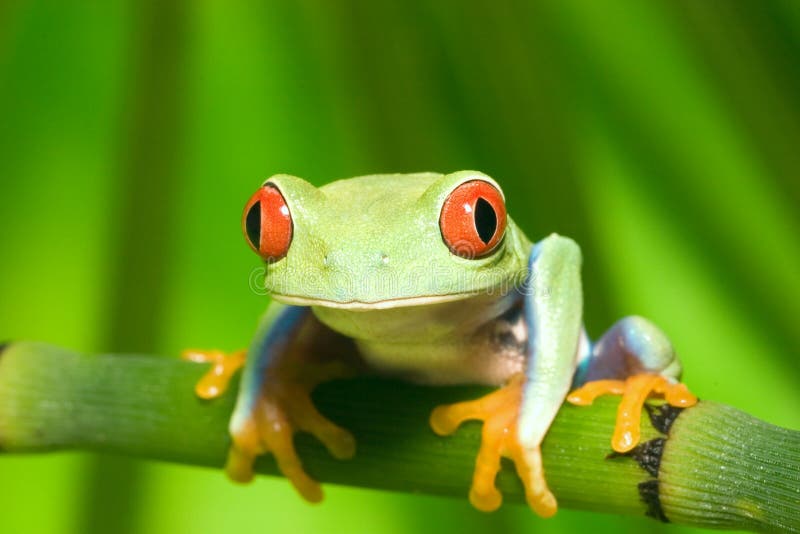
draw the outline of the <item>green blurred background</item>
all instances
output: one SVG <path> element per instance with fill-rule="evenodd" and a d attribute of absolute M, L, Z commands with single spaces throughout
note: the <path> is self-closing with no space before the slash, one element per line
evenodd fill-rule
<path fill-rule="evenodd" d="M 616 1 L 487 2 L 404 0 L 347 2 L 319 1 L 225 3 L 212 1 L 49 2 L 24 0 L 0 6 L 0 338 L 44 340 L 84 351 L 143 351 L 175 356 L 187 346 L 235 349 L 245 345 L 266 302 L 248 289 L 248 276 L 259 263 L 240 237 L 239 220 L 243 203 L 267 175 L 287 171 L 318 183 L 365 173 L 478 168 L 497 178 L 505 189 L 511 214 L 533 239 L 557 230 L 583 245 L 587 325 L 594 337 L 621 315 L 640 312 L 664 327 L 680 350 L 688 383 L 702 397 L 727 402 L 776 424 L 799 428 L 800 284 L 800 1 Z M 642 520 L 561 510 L 556 519 L 541 521 L 524 507 L 508 506 L 489 516 L 471 510 L 465 501 L 327 487 L 327 502 L 314 508 L 301 502 L 282 479 L 264 478 L 246 489 L 229 484 L 220 472 L 66 452 L 53 456 L 0 458 L 0 531 L 37 533 L 324 532 L 569 532 L 582 527 L 598 532 L 689 530 Z"/>

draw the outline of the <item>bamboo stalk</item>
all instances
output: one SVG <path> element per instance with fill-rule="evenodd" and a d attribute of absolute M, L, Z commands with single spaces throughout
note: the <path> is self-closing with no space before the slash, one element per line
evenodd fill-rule
<path fill-rule="evenodd" d="M 608 455 L 618 398 L 603 398 L 586 408 L 564 405 L 543 444 L 544 463 L 549 484 L 562 507 L 630 515 L 644 515 L 695 527 L 800 532 L 800 432 L 774 427 L 728 406 L 706 401 L 683 411 L 655 403 L 642 418 L 642 444 L 630 455 Z M 229 442 L 226 428 L 234 397 L 230 392 L 214 402 L 196 399 L 192 387 L 206 367 L 172 358 L 138 355 L 85 355 L 41 343 L 9 344 L 0 354 L 0 450 L 5 453 L 42 452 L 59 449 L 86 449 L 217 468 L 222 467 Z M 468 423 L 451 438 L 436 437 L 426 424 L 434 405 L 473 398 L 485 391 L 476 387 L 430 388 L 379 379 L 363 378 L 322 385 L 313 395 L 322 412 L 354 433 L 359 447 L 355 459 L 345 462 L 332 459 L 317 441 L 303 434 L 297 437 L 298 450 L 310 475 L 324 482 L 389 490 L 466 497 L 479 441 L 480 425 Z M 509 464 L 498 476 L 498 485 L 508 502 L 523 502 L 522 489 Z M 276 474 L 275 463 L 267 456 L 256 463 L 259 473 Z"/>

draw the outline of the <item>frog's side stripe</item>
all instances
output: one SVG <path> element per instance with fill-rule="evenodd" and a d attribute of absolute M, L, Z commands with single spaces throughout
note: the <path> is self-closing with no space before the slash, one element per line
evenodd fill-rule
<path fill-rule="evenodd" d="M 587 334 L 584 327 L 582 326 L 578 349 L 577 365 L 570 390 L 575 389 L 583 385 L 586 381 L 594 350 L 594 346 Z"/>
<path fill-rule="evenodd" d="M 231 432 L 235 433 L 243 428 L 254 412 L 258 396 L 263 389 L 263 384 L 267 377 L 269 368 L 275 358 L 288 348 L 291 341 L 296 338 L 298 330 L 310 312 L 310 308 L 299 306 L 286 306 L 279 313 L 275 321 L 263 320 L 255 337 L 258 341 L 249 348 L 235 410 L 231 419 L 230 428 Z"/>

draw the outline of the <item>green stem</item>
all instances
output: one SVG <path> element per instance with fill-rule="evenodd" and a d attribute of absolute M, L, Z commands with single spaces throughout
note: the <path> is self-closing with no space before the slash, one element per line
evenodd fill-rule
<path fill-rule="evenodd" d="M 587 409 L 564 405 L 543 444 L 544 463 L 549 484 L 562 507 L 632 515 L 645 515 L 697 527 L 800 532 L 800 433 L 768 425 L 732 408 L 706 401 L 683 411 L 656 406 L 652 420 L 642 415 L 642 444 L 632 455 L 608 457 L 618 398 L 603 398 Z M 229 441 L 226 429 L 234 398 L 231 392 L 212 402 L 197 400 L 192 387 L 207 368 L 177 359 L 138 355 L 84 355 L 40 343 L 14 343 L 0 353 L 0 450 L 7 452 L 40 452 L 73 447 L 204 466 L 222 467 Z M 298 450 L 309 473 L 320 481 L 390 490 L 454 496 L 467 495 L 481 428 L 477 423 L 467 424 L 452 437 L 438 438 L 427 426 L 427 417 L 434 405 L 473 398 L 485 391 L 475 387 L 429 388 L 378 379 L 358 379 L 325 384 L 314 393 L 322 413 L 354 432 L 359 448 L 355 459 L 345 462 L 333 460 L 317 442 L 305 434 L 297 437 Z M 508 501 L 523 502 L 522 489 L 510 465 L 498 475 L 498 485 Z M 276 474 L 274 462 L 267 456 L 257 463 L 258 472 Z"/>

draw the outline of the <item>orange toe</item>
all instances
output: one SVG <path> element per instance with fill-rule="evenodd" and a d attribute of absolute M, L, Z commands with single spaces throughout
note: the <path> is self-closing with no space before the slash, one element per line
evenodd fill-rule
<path fill-rule="evenodd" d="M 681 383 L 676 383 L 674 384 L 668 384 L 664 392 L 665 400 L 671 405 L 677 407 L 689 407 L 695 405 L 699 399 L 689 391 L 685 384 Z"/>
<path fill-rule="evenodd" d="M 627 452 L 634 448 L 640 441 L 640 427 L 641 411 L 646 400 L 653 394 L 663 395 L 666 401 L 673 406 L 682 407 L 688 407 L 693 405 L 697 402 L 697 398 L 689 392 L 684 384 L 674 383 L 664 376 L 653 374 L 637 374 L 625 380 L 600 380 L 586 383 L 578 389 L 570 393 L 567 398 L 568 402 L 578 405 L 590 405 L 597 396 L 605 394 L 623 395 L 618 408 L 616 424 L 611 442 L 613 450 L 623 453 Z"/>
<path fill-rule="evenodd" d="M 466 420 L 484 421 L 480 448 L 477 456 L 469 498 L 473 506 L 482 511 L 494 511 L 502 504 L 502 494 L 496 489 L 495 480 L 501 466 L 501 456 L 512 460 L 523 483 L 528 503 L 540 516 L 549 517 L 557 511 L 557 504 L 545 481 L 539 448 L 523 448 L 518 439 L 517 424 L 525 375 L 519 374 L 514 376 L 506 386 L 477 400 L 436 407 L 430 417 L 431 428 L 439 435 L 452 434 Z"/>
<path fill-rule="evenodd" d="M 246 350 L 237 351 L 229 355 L 221 351 L 215 350 L 198 350 L 190 349 L 183 352 L 182 358 L 196 363 L 208 363 L 212 364 L 211 368 L 198 382 L 195 386 L 195 392 L 198 397 L 205 399 L 213 399 L 223 394 L 227 389 L 234 373 L 244 365 L 246 357 Z"/>
<path fill-rule="evenodd" d="M 636 446 L 640 440 L 640 428 L 641 412 L 645 401 L 658 385 L 665 380 L 662 376 L 643 374 L 630 377 L 625 383 L 625 390 L 617 411 L 617 419 L 612 440 L 612 448 L 618 452 L 627 452 Z"/>
<path fill-rule="evenodd" d="M 578 389 L 570 392 L 567 398 L 568 402 L 577 405 L 584 406 L 589 405 L 599 396 L 606 394 L 622 394 L 625 389 L 625 382 L 622 380 L 598 380 L 596 381 L 588 382 Z"/>

